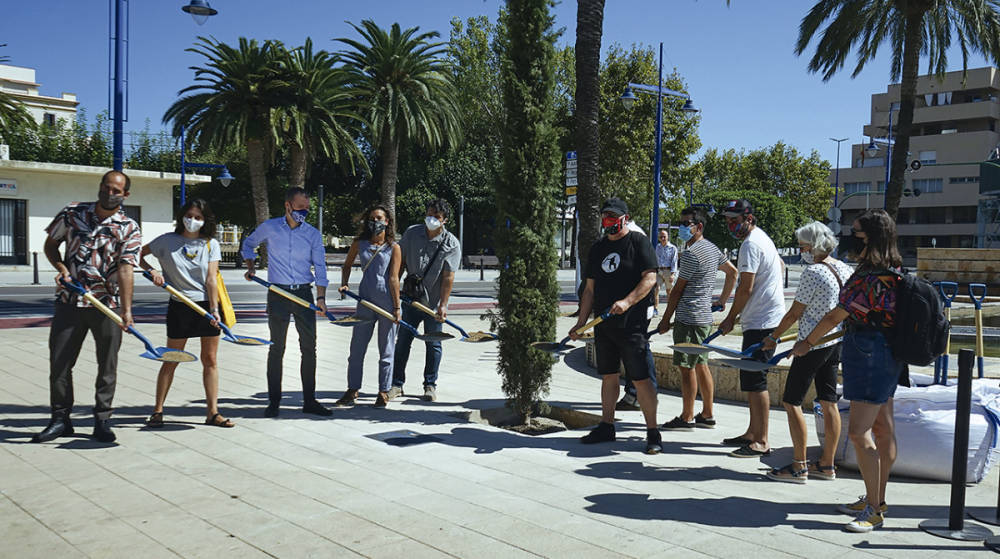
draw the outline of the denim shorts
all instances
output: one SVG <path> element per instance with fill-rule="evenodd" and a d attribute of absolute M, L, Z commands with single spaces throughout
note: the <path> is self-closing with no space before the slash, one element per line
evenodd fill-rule
<path fill-rule="evenodd" d="M 842 346 L 842 358 L 843 395 L 846 400 L 877 404 L 883 404 L 894 395 L 903 364 L 894 359 L 888 342 L 880 331 L 868 330 L 846 332 Z"/>

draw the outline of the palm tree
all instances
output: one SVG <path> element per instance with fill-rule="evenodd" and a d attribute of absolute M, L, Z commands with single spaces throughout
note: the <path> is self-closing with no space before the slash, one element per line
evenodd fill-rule
<path fill-rule="evenodd" d="M 377 153 L 382 203 L 395 213 L 395 192 L 400 145 L 410 142 L 432 149 L 457 144 L 461 138 L 460 120 L 456 96 L 445 57 L 447 53 L 445 43 L 428 41 L 439 36 L 437 32 L 419 33 L 418 27 L 403 30 L 395 22 L 388 33 L 370 20 L 363 20 L 360 27 L 351 23 L 364 42 L 346 38 L 335 39 L 352 48 L 341 53 L 351 74 L 356 96 L 362 104 L 359 112 L 368 124 L 369 140 Z"/>
<path fill-rule="evenodd" d="M 277 134 L 272 121 L 273 108 L 281 105 L 285 84 L 281 78 L 281 62 L 278 55 L 280 44 L 270 41 L 260 42 L 240 37 L 238 48 L 206 37 L 199 37 L 196 46 L 185 50 L 205 56 L 206 65 L 190 67 L 195 71 L 195 84 L 181 90 L 180 95 L 191 93 L 175 101 L 164 114 L 163 123 L 173 122 L 173 135 L 180 136 L 181 128 L 186 126 L 191 143 L 200 143 L 220 149 L 235 144 L 245 144 L 246 148 L 256 220 L 259 225 L 269 217 L 266 174 L 276 142 Z"/>
<path fill-rule="evenodd" d="M 812 72 L 822 72 L 823 80 L 827 81 L 842 68 L 851 50 L 856 50 L 858 60 L 851 75 L 855 78 L 876 55 L 878 48 L 885 44 L 892 50 L 890 80 L 900 80 L 900 104 L 898 122 L 894 127 L 895 143 L 892 154 L 890 183 L 886 186 L 886 209 L 895 219 L 901 197 L 915 103 L 918 69 L 921 53 L 928 56 L 928 70 L 942 77 L 947 68 L 947 51 L 952 45 L 953 35 L 962 53 L 963 71 L 967 70 L 969 51 L 976 52 L 992 58 L 994 65 L 1000 65 L 1000 16 L 996 0 L 977 1 L 959 0 L 819 0 L 802 21 L 795 51 L 799 56 L 805 51 L 823 23 L 829 21 L 822 34 L 807 68 Z"/>
<path fill-rule="evenodd" d="M 0 90 L 0 141 L 5 131 L 13 130 L 19 128 L 33 128 L 36 124 L 29 112 L 25 109 L 23 104 L 11 95 Z M 0 64 L 6 64 L 10 59 L 6 56 L 0 56 Z M 6 44 L 0 44 L 0 48 L 6 46 Z"/>
<path fill-rule="evenodd" d="M 289 148 L 291 161 L 289 182 L 291 186 L 304 186 L 306 172 L 309 164 L 318 153 L 337 163 L 346 162 L 353 172 L 358 161 L 367 171 L 367 163 L 356 142 L 360 135 L 361 121 L 354 109 L 356 104 L 349 88 L 350 75 L 342 67 L 334 67 L 339 58 L 325 51 L 314 52 L 311 38 L 307 38 L 304 46 L 282 54 L 287 91 L 283 96 L 286 103 L 274 111 L 273 118 L 283 140 Z"/>
<path fill-rule="evenodd" d="M 579 253 L 582 262 L 586 263 L 591 245 L 600 239 L 599 219 L 600 189 L 598 182 L 599 156 L 599 134 L 598 125 L 600 98 L 599 75 L 603 20 L 605 0 L 578 0 L 576 40 L 576 76 L 575 113 L 576 123 L 575 144 L 578 154 L 578 235 L 574 242 L 580 242 Z"/>

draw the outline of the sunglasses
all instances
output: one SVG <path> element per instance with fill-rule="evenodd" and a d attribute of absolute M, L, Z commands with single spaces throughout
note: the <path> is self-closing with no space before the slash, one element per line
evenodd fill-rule
<path fill-rule="evenodd" d="M 687 220 L 678 223 L 678 227 L 688 227 L 697 224 L 692 220 Z"/>

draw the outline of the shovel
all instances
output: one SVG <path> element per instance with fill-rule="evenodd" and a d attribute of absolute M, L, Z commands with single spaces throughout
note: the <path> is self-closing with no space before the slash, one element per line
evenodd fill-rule
<path fill-rule="evenodd" d="M 984 358 L 982 305 L 987 293 L 987 285 L 979 283 L 970 283 L 968 287 L 969 295 L 975 307 L 976 344 L 975 351 L 975 355 L 977 356 L 978 378 L 984 378 Z M 981 290 L 977 297 L 976 290 Z"/>
<path fill-rule="evenodd" d="M 554 353 L 559 353 L 566 350 L 576 348 L 568 342 L 572 339 L 568 336 L 557 342 L 534 342 L 530 344 L 533 348 Z M 577 329 L 576 333 L 581 334 L 599 324 L 610 317 L 610 307 L 596 318 Z"/>
<path fill-rule="evenodd" d="M 722 330 L 717 330 L 706 338 L 701 344 L 691 343 L 688 342 L 675 344 L 669 347 L 673 350 L 682 353 L 693 355 L 701 355 L 712 351 L 711 347 L 705 345 L 722 334 Z"/>
<path fill-rule="evenodd" d="M 156 347 L 133 326 L 129 326 L 127 331 L 139 339 L 145 346 L 147 350 L 139 356 L 156 361 L 177 363 L 197 361 L 197 357 L 193 354 L 182 350 L 165 347 Z M 88 302 L 119 325 L 123 324 L 122 319 L 112 310 L 102 303 L 88 290 L 81 284 L 75 280 L 71 282 L 61 279 L 62 284 L 68 288 L 78 293 Z"/>
<path fill-rule="evenodd" d="M 934 384 L 946 384 L 948 375 L 948 365 L 950 349 L 950 332 L 949 332 L 944 353 L 935 361 Z M 939 289 L 940 294 L 945 304 L 945 317 L 950 323 L 950 311 L 952 306 L 952 302 L 957 295 L 958 291 L 958 286 L 956 282 L 944 281 L 939 282 L 935 282 Z"/>
<path fill-rule="evenodd" d="M 323 312 L 319 307 L 287 291 L 276 286 L 271 283 L 256 276 L 251 276 L 251 279 L 261 285 L 266 287 L 271 291 L 295 303 L 318 312 Z M 367 322 L 367 320 L 352 316 L 344 317 L 339 319 L 329 310 L 324 314 L 332 324 L 343 326 L 354 326 L 363 322 Z"/>
<path fill-rule="evenodd" d="M 438 342 L 454 338 L 454 335 L 443 332 L 432 332 L 420 334 L 416 328 L 404 321 L 400 320 L 399 323 L 402 327 L 408 329 L 418 339 L 426 341 Z M 395 322 L 395 318 L 392 314 L 371 302 L 362 298 L 349 290 L 346 290 L 341 292 L 356 300 L 362 305 L 383 317 Z"/>
<path fill-rule="evenodd" d="M 229 328 L 224 324 L 219 321 L 219 328 L 223 331 L 222 339 L 234 343 L 241 345 L 268 345 L 272 343 L 268 340 L 260 338 L 233 334 Z M 163 288 L 179 300 L 209 320 L 215 320 L 215 317 L 200 306 L 164 280 Z M 147 271 L 143 271 L 143 276 L 153 282 L 153 276 Z"/>
<path fill-rule="evenodd" d="M 740 359 L 721 359 L 720 362 L 725 366 L 743 370 L 757 372 L 766 370 L 772 367 L 784 359 L 791 355 L 791 350 L 787 350 L 776 355 L 767 361 L 763 361 L 746 358 Z M 841 331 L 836 333 L 830 334 L 821 338 L 816 345 L 820 345 L 827 342 L 835 340 L 843 336 L 845 332 Z M 781 341 L 791 341 L 784 339 L 788 336 L 781 338 Z M 797 335 L 792 335 L 793 340 Z"/>
<path fill-rule="evenodd" d="M 457 324 L 446 318 L 445 323 L 453 327 L 459 331 L 462 337 L 461 341 L 473 343 L 494 341 L 498 339 L 497 334 L 479 331 L 468 333 Z M 418 302 L 404 298 L 403 302 L 431 316 L 437 316 L 433 310 Z"/>

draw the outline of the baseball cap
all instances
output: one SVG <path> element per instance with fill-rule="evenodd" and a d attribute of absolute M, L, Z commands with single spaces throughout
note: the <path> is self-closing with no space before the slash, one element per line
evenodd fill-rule
<path fill-rule="evenodd" d="M 625 215 L 629 213 L 626 203 L 622 199 L 615 197 L 607 199 L 602 206 L 600 213 L 608 212 L 612 212 L 618 215 Z"/>
<path fill-rule="evenodd" d="M 726 217 L 745 216 L 753 213 L 753 208 L 750 202 L 744 199 L 739 199 L 727 202 L 722 212 Z"/>

